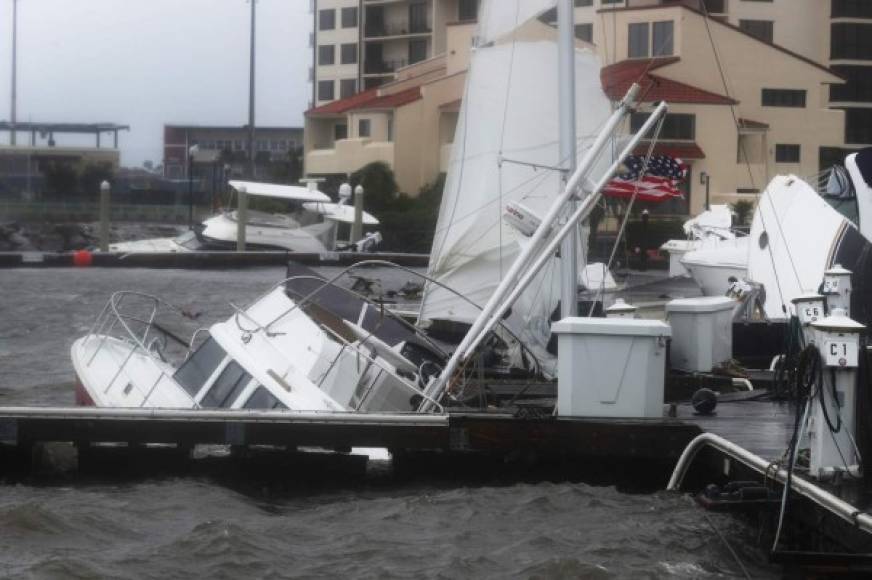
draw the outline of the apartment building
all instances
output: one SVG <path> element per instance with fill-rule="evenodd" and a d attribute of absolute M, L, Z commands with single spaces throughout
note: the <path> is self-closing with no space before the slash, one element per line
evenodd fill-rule
<path fill-rule="evenodd" d="M 345 176 L 372 162 L 384 162 L 393 169 L 400 190 L 413 195 L 447 169 L 461 102 L 475 23 L 451 23 L 445 27 L 446 49 L 440 54 L 399 70 L 393 79 L 377 87 L 311 109 L 305 114 L 304 149 L 306 174 L 311 177 Z"/>
<path fill-rule="evenodd" d="M 172 179 L 188 179 L 188 157 L 191 147 L 196 145 L 198 150 L 193 162 L 197 164 L 212 164 L 229 165 L 230 175 L 245 175 L 248 167 L 248 129 L 242 126 L 178 125 L 165 125 L 163 136 L 163 159 L 164 177 Z M 269 173 L 266 168 L 271 162 L 286 161 L 291 153 L 299 150 L 303 143 L 303 127 L 257 127 L 254 144 L 256 161 L 255 168 L 256 177 L 267 179 Z"/>
<path fill-rule="evenodd" d="M 313 0 L 314 31 L 311 37 L 313 53 L 313 65 L 310 76 L 313 86 L 312 105 L 318 106 L 379 86 L 394 79 L 399 69 L 428 59 L 445 51 L 447 40 L 446 26 L 450 23 L 475 21 L 479 0 Z"/>
<path fill-rule="evenodd" d="M 576 0 L 576 36 L 593 43 L 604 59 L 603 87 L 612 98 L 619 99 L 632 81 L 640 81 L 645 88 L 645 104 L 626 129 L 638 128 L 656 101 L 669 100 L 672 110 L 663 129 L 659 151 L 680 157 L 692 166 L 686 199 L 663 207 L 663 211 L 676 214 L 697 213 L 704 207 L 706 187 L 700 178 L 707 175 L 712 203 L 754 198 L 774 174 L 789 172 L 808 177 L 842 157 L 848 149 L 872 142 L 864 132 L 872 123 L 852 122 L 872 111 L 869 77 L 859 73 L 866 57 L 872 66 L 872 50 L 859 50 L 866 3 L 836 0 L 705 0 L 702 12 L 698 0 Z M 310 109 L 306 118 L 305 164 L 307 173 L 315 175 L 347 174 L 376 159 L 393 166 L 402 190 L 412 194 L 444 169 L 450 150 L 474 26 L 468 23 L 445 25 L 446 48 L 438 55 L 398 70 L 378 87 Z"/>
<path fill-rule="evenodd" d="M 845 111 L 843 146 L 826 152 L 821 164 L 826 166 L 843 157 L 845 151 L 872 145 L 872 1 L 868 0 L 576 0 L 576 35 L 589 41 L 595 38 L 605 63 L 613 64 L 618 56 L 620 40 L 617 28 L 622 17 L 614 15 L 619 10 L 670 6 L 680 4 L 710 15 L 716 20 L 730 24 L 768 43 L 774 44 L 829 68 L 843 78 L 846 82 L 831 85 L 828 92 L 829 106 Z M 720 51 L 727 51 L 729 47 L 721 47 Z"/>

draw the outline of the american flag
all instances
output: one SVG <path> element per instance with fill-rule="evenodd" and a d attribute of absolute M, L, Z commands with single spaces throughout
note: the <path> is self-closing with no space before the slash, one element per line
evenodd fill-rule
<path fill-rule="evenodd" d="M 657 202 L 684 196 L 677 187 L 687 177 L 688 167 L 679 159 L 664 155 L 653 155 L 649 160 L 647 171 L 642 175 L 645 164 L 645 156 L 634 156 L 626 157 L 624 164 L 628 169 L 627 173 L 618 174 L 602 191 L 603 195 L 618 198 L 631 198 L 638 188 L 637 199 L 641 201 L 652 201 Z"/>

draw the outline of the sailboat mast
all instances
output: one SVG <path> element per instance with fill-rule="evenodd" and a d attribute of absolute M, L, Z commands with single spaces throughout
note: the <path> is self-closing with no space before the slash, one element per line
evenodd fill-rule
<path fill-rule="evenodd" d="M 558 65 L 559 157 L 563 168 L 560 190 L 565 190 L 567 184 L 576 167 L 575 54 L 574 17 L 574 0 L 557 0 L 558 34 Z M 561 246 L 561 318 L 577 316 L 578 252 L 577 227 L 571 234 L 566 236 Z M 566 206 L 562 223 L 576 208 L 578 202 L 572 198 Z"/>

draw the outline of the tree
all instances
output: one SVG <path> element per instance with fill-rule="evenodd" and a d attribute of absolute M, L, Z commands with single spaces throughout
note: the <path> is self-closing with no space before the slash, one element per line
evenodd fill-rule
<path fill-rule="evenodd" d="M 76 172 L 73 166 L 70 162 L 62 160 L 51 160 L 41 164 L 41 171 L 44 177 L 46 193 L 50 196 L 59 197 L 68 197 L 77 194 L 77 177 Z"/>
<path fill-rule="evenodd" d="M 731 204 L 732 211 L 736 214 L 738 226 L 743 226 L 747 224 L 748 218 L 753 213 L 754 207 L 754 203 L 749 200 L 740 200 Z"/>
<path fill-rule="evenodd" d="M 85 197 L 92 197 L 96 198 L 99 194 L 100 186 L 103 181 L 112 181 L 115 176 L 110 163 L 88 163 L 81 170 L 79 177 L 80 190 Z"/>
<path fill-rule="evenodd" d="M 392 170 L 385 162 L 374 162 L 364 166 L 350 176 L 350 184 L 354 187 L 361 184 L 365 190 L 366 210 L 372 212 L 377 212 L 391 209 L 392 203 L 396 200 L 399 189 Z"/>

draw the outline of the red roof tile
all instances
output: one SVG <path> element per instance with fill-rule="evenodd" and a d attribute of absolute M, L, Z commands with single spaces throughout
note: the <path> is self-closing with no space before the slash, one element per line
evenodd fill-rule
<path fill-rule="evenodd" d="M 654 155 L 664 155 L 685 160 L 700 159 L 704 159 L 706 155 L 696 142 L 692 142 L 683 143 L 681 142 L 658 142 L 654 148 Z M 648 144 L 641 144 L 634 149 L 634 155 L 646 155 L 648 151 Z"/>
<path fill-rule="evenodd" d="M 600 75 L 603 88 L 607 95 L 614 100 L 622 99 L 631 85 L 636 82 L 642 86 L 641 101 L 646 102 L 665 101 L 675 103 L 708 104 L 723 105 L 738 104 L 738 101 L 726 96 L 715 93 L 684 83 L 652 74 L 651 71 L 679 61 L 677 57 L 671 58 L 626 60 L 603 68 Z"/>
<path fill-rule="evenodd" d="M 379 95 L 379 89 L 376 88 L 361 92 L 346 98 L 337 100 L 308 110 L 306 115 L 339 115 L 352 110 L 394 108 L 413 102 L 421 98 L 420 87 L 413 87 L 393 94 Z"/>

